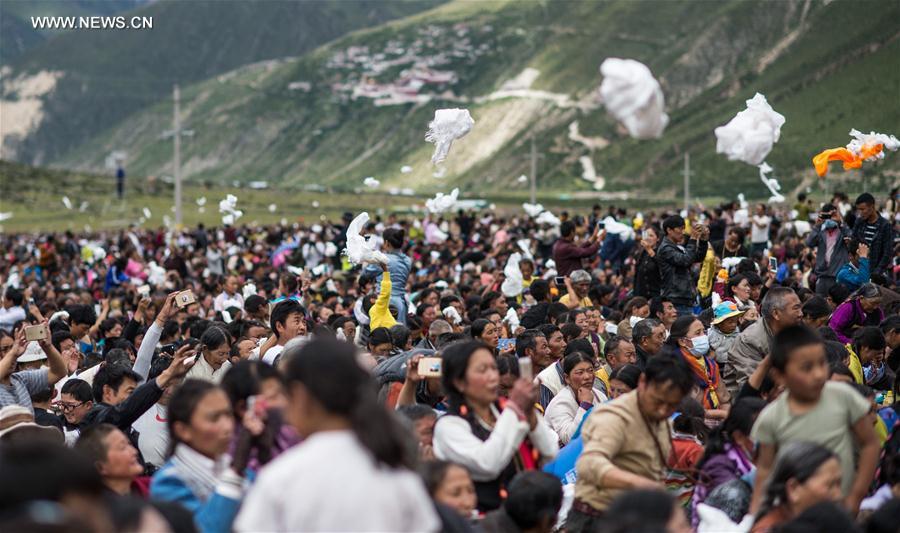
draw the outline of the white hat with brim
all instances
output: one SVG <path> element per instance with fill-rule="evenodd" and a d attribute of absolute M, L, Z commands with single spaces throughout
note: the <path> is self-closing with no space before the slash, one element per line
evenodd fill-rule
<path fill-rule="evenodd" d="M 17 363 L 27 363 L 47 359 L 47 357 L 37 341 L 32 341 L 27 344 L 25 352 L 17 358 Z"/>
<path fill-rule="evenodd" d="M 35 428 L 45 431 L 52 431 L 59 435 L 61 442 L 63 439 L 63 435 L 57 428 L 40 425 L 34 422 L 34 415 L 32 411 L 21 405 L 16 404 L 7 406 L 0 409 L 0 440 L 6 438 L 10 433 L 27 428 Z"/>

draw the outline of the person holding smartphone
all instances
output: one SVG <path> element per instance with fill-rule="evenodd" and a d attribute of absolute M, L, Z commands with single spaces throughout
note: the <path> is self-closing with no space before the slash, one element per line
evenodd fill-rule
<path fill-rule="evenodd" d="M 538 469 L 541 461 L 555 456 L 558 450 L 557 436 L 535 409 L 538 393 L 537 386 L 532 380 L 519 378 L 511 388 L 508 400 L 499 398 L 500 376 L 495 359 L 489 348 L 477 341 L 455 343 L 443 351 L 443 388 L 448 400 L 448 413 L 439 419 L 434 430 L 434 451 L 437 458 L 460 464 L 469 470 L 475 483 L 479 511 L 485 512 L 499 508 L 502 502 L 501 494 L 518 471 Z"/>
<path fill-rule="evenodd" d="M 852 235 L 851 229 L 844 223 L 840 211 L 833 204 L 825 204 L 820 211 L 816 222 L 806 239 L 806 245 L 811 248 L 816 248 L 816 264 L 813 272 L 816 278 L 815 283 L 815 292 L 824 298 L 828 296 L 828 291 L 836 282 L 837 274 L 841 267 L 848 262 L 849 254 L 847 242 Z"/>

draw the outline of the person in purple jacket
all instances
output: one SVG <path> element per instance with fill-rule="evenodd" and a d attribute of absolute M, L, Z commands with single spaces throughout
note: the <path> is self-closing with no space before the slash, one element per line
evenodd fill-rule
<path fill-rule="evenodd" d="M 835 309 L 829 322 L 829 326 L 835 333 L 839 341 L 845 344 L 851 344 L 855 328 L 867 325 L 878 325 L 884 318 L 884 313 L 880 306 L 882 302 L 879 287 L 871 283 L 865 283 L 858 289 L 845 301 Z"/>
<path fill-rule="evenodd" d="M 750 437 L 752 427 L 758 415 L 767 403 L 760 398 L 746 397 L 739 400 L 731 409 L 725 421 L 711 432 L 707 438 L 704 454 L 696 466 L 697 480 L 691 502 L 691 514 L 694 528 L 699 524 L 699 518 L 696 509 L 716 487 L 734 479 L 740 479 L 756 469 L 752 461 L 754 444 Z"/>

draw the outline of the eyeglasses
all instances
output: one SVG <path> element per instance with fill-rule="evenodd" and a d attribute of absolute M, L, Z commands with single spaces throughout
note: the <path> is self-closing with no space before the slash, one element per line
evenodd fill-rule
<path fill-rule="evenodd" d="M 66 412 L 72 411 L 77 408 L 82 406 L 87 402 L 80 402 L 76 404 L 68 403 L 63 403 L 61 402 L 57 404 L 61 411 Z"/>

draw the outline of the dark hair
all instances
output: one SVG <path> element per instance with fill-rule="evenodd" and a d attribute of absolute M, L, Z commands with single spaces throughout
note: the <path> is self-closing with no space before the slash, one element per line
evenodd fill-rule
<path fill-rule="evenodd" d="M 560 233 L 561 237 L 567 237 L 573 234 L 576 228 L 575 223 L 571 220 L 567 220 L 562 222 L 560 226 Z"/>
<path fill-rule="evenodd" d="M 99 330 L 100 335 L 102 338 L 106 338 L 107 333 L 113 329 L 117 325 L 121 325 L 117 319 L 113 318 L 107 318 L 100 323 Z"/>
<path fill-rule="evenodd" d="M 861 531 L 852 518 L 843 507 L 833 502 L 826 501 L 815 504 L 806 509 L 793 519 L 781 525 L 778 529 L 778 533 L 852 533 Z"/>
<path fill-rule="evenodd" d="M 14 306 L 21 306 L 23 302 L 23 292 L 11 286 L 7 286 L 4 292 L 4 297 L 10 300 Z"/>
<path fill-rule="evenodd" d="M 900 330 L 900 315 L 895 314 L 886 317 L 881 323 L 880 326 L 881 330 L 884 335 L 887 335 L 897 330 Z"/>
<path fill-rule="evenodd" d="M 621 381 L 632 389 L 637 388 L 639 379 L 642 373 L 641 369 L 637 365 L 628 364 L 614 370 L 609 377 L 610 381 L 614 379 Z"/>
<path fill-rule="evenodd" d="M 550 288 L 549 283 L 545 280 L 539 279 L 532 282 L 528 289 L 533 298 L 538 302 L 544 302 L 549 294 Z"/>
<path fill-rule="evenodd" d="M 93 394 L 91 385 L 84 380 L 77 378 L 73 378 L 68 380 L 67 380 L 60 390 L 61 394 L 68 394 L 72 396 L 79 402 L 84 402 L 93 401 Z"/>
<path fill-rule="evenodd" d="M 694 386 L 694 381 L 691 370 L 687 366 L 682 357 L 662 353 L 650 358 L 645 367 L 644 372 L 645 379 L 648 384 L 653 383 L 661 385 L 669 382 L 684 394 L 688 394 Z"/>
<path fill-rule="evenodd" d="M 866 524 L 866 533 L 896 533 L 896 526 L 898 522 L 898 517 L 900 517 L 900 499 L 894 498 L 886 502 L 872 514 Z"/>
<path fill-rule="evenodd" d="M 74 338 L 70 331 L 66 329 L 67 330 L 58 330 L 54 332 L 51 336 L 51 343 L 59 352 L 61 349 L 61 343 L 66 340 L 74 340 Z"/>
<path fill-rule="evenodd" d="M 402 249 L 405 238 L 405 232 L 403 229 L 393 228 L 386 228 L 382 235 L 383 240 L 392 248 L 396 250 Z"/>
<path fill-rule="evenodd" d="M 174 320 L 167 320 L 163 326 L 162 331 L 160 338 L 163 339 L 167 339 L 175 337 L 179 334 L 180 330 L 178 322 Z"/>
<path fill-rule="evenodd" d="M 576 342 L 576 340 L 587 340 L 585 339 L 577 339 L 583 332 L 582 328 L 576 324 L 572 322 L 567 322 L 560 326 L 560 330 L 564 336 L 564 340 L 568 343 Z"/>
<path fill-rule="evenodd" d="M 410 421 L 414 422 L 427 417 L 437 417 L 437 414 L 434 409 L 427 405 L 420 404 L 416 404 L 399 406 L 396 410 L 398 414 L 403 416 Z"/>
<path fill-rule="evenodd" d="M 180 440 L 175 429 L 176 423 L 181 423 L 189 426 L 194 412 L 200 402 L 210 393 L 221 389 L 217 386 L 207 381 L 188 378 L 174 392 L 167 406 L 167 414 L 168 420 L 167 427 L 170 438 L 169 448 L 167 456 L 171 456 Z"/>
<path fill-rule="evenodd" d="M 699 319 L 693 315 L 684 315 L 679 317 L 672 323 L 668 339 L 666 341 L 666 345 L 673 347 L 680 351 L 678 345 L 678 341 L 686 338 L 689 330 L 692 324 Z"/>
<path fill-rule="evenodd" d="M 231 337 L 225 329 L 216 325 L 212 325 L 206 329 L 200 338 L 201 349 L 212 350 L 218 349 L 223 345 L 228 345 L 230 348 L 231 341 Z"/>
<path fill-rule="evenodd" d="M 49 401 L 53 396 L 54 392 L 51 387 L 47 387 L 29 395 L 33 403 L 41 403 Z"/>
<path fill-rule="evenodd" d="M 464 381 L 470 360 L 473 354 L 480 349 L 484 349 L 492 353 L 491 348 L 478 341 L 471 340 L 452 344 L 445 348 L 442 355 L 443 362 L 442 367 L 442 386 L 447 396 L 448 408 L 447 413 L 465 417 L 461 411 L 466 411 L 464 394 L 456 387 L 455 381 L 459 380 Z"/>
<path fill-rule="evenodd" d="M 163 373 L 171 364 L 173 360 L 173 357 L 167 354 L 162 354 L 152 359 L 148 375 L 148 380 L 154 379 Z"/>
<path fill-rule="evenodd" d="M 518 357 L 526 357 L 526 349 L 535 349 L 537 344 L 536 339 L 539 338 L 544 338 L 544 334 L 540 331 L 536 329 L 528 329 L 516 336 L 516 353 Z"/>
<path fill-rule="evenodd" d="M 663 220 L 662 225 L 663 232 L 666 233 L 670 230 L 675 229 L 680 227 L 683 228 L 685 227 L 685 221 L 681 216 L 677 215 L 671 215 Z"/>
<path fill-rule="evenodd" d="M 839 305 L 845 301 L 849 297 L 851 293 L 850 289 L 844 285 L 836 283 L 828 289 L 828 296 L 831 298 L 835 305 Z"/>
<path fill-rule="evenodd" d="M 639 529 L 645 531 L 661 531 L 665 529 L 674 512 L 684 512 L 669 493 L 661 490 L 641 490 L 624 491 L 612 501 L 606 512 L 607 519 L 609 523 L 608 528 L 598 529 L 605 531 L 614 527 L 616 531 L 628 531 Z"/>
<path fill-rule="evenodd" d="M 276 304 L 272 310 L 270 317 L 270 324 L 273 334 L 277 335 L 277 324 L 284 326 L 288 318 L 291 314 L 298 313 L 305 319 L 306 311 L 300 303 L 292 299 L 287 299 Z"/>
<path fill-rule="evenodd" d="M 540 325 L 535 328 L 543 334 L 548 340 L 554 333 L 558 332 L 562 333 L 559 327 L 553 324 L 546 323 Z"/>
<path fill-rule="evenodd" d="M 593 369 L 594 358 L 587 354 L 582 352 L 575 352 L 565 356 L 563 360 L 563 371 L 566 376 L 579 364 L 583 362 L 587 362 L 590 363 Z"/>
<path fill-rule="evenodd" d="M 33 439 L 26 441 L 5 443 L 0 448 L 0 471 L 3 475 L 4 483 L 0 483 L 0 508 L 4 511 L 19 509 L 29 502 L 39 500 L 59 501 L 67 495 L 72 495 L 100 497 L 106 489 L 96 467 L 81 454 L 63 445 L 39 439 Z"/>
<path fill-rule="evenodd" d="M 405 347 L 409 340 L 411 332 L 409 328 L 401 324 L 397 324 L 388 329 L 394 346 L 401 349 Z"/>
<path fill-rule="evenodd" d="M 853 339 L 853 346 L 854 350 L 858 355 L 863 347 L 877 350 L 882 350 L 887 346 L 885 336 L 879 327 L 873 326 L 866 326 L 858 329 L 854 332 Z"/>
<path fill-rule="evenodd" d="M 568 313 L 568 308 L 565 304 L 558 302 L 554 302 L 549 305 L 547 312 L 547 318 L 559 322 L 561 315 Z"/>
<path fill-rule="evenodd" d="M 827 316 L 832 312 L 826 300 L 820 296 L 813 296 L 803 304 L 802 309 L 803 315 L 804 315 L 813 319 L 821 318 Z"/>
<path fill-rule="evenodd" d="M 424 462 L 419 469 L 420 473 L 429 496 L 434 497 L 443 482 L 450 467 L 457 466 L 465 470 L 463 466 L 447 461 L 434 459 Z"/>
<path fill-rule="evenodd" d="M 480 338 L 484 331 L 484 329 L 492 322 L 482 318 L 480 318 L 473 321 L 470 327 L 470 333 L 473 338 Z"/>
<path fill-rule="evenodd" d="M 507 490 L 508 494 L 507 498 L 503 504 L 506 513 L 521 531 L 528 530 L 545 523 L 553 525 L 562 503 L 563 496 L 562 485 L 558 478 L 545 472 L 537 471 L 525 471 L 517 474 L 510 483 Z"/>
<path fill-rule="evenodd" d="M 74 449 L 82 453 L 90 460 L 92 464 L 105 461 L 107 457 L 108 449 L 104 441 L 109 434 L 118 429 L 116 426 L 108 423 L 102 423 L 90 426 L 81 432 L 75 444 Z"/>
<path fill-rule="evenodd" d="M 371 331 L 370 336 L 369 334 L 368 344 L 372 346 L 376 346 L 382 344 L 393 344 L 392 336 L 388 328 L 384 327 L 380 327 Z"/>
<path fill-rule="evenodd" d="M 287 360 L 286 379 L 289 383 L 301 383 L 309 394 L 326 412 L 347 418 L 359 442 L 372 453 L 378 463 L 394 468 L 411 467 L 414 463 L 415 449 L 410 446 L 413 440 L 404 438 L 407 433 L 398 419 L 393 416 L 378 402 L 375 384 L 368 373 L 360 367 L 356 360 L 355 349 L 351 344 L 331 339 L 320 338 L 312 340 L 300 348 L 295 356 Z"/>
<path fill-rule="evenodd" d="M 652 318 L 647 318 L 637 322 L 632 329 L 632 337 L 633 343 L 637 345 L 644 339 L 652 336 L 654 327 L 655 328 L 662 324 L 658 319 Z"/>
<path fill-rule="evenodd" d="M 857 197 L 854 205 L 864 204 L 871 205 L 875 205 L 875 200 L 872 194 L 867 192 L 864 192 Z"/>
<path fill-rule="evenodd" d="M 689 396 L 685 396 L 682 400 L 678 408 L 678 414 L 673 421 L 673 430 L 678 432 L 690 434 L 705 442 L 708 431 L 704 421 L 705 413 L 703 406 L 695 399 Z"/>
<path fill-rule="evenodd" d="M 749 437 L 756 418 L 767 403 L 761 398 L 749 397 L 743 397 L 732 406 L 724 422 L 712 430 L 708 435 L 703 456 L 695 467 L 699 471 L 706 461 L 715 456 L 726 452 L 726 444 L 734 444 L 733 434 L 736 430 Z"/>
<path fill-rule="evenodd" d="M 97 315 L 92 306 L 81 304 L 66 307 L 69 318 L 70 324 L 79 324 L 91 326 L 97 321 Z"/>
<path fill-rule="evenodd" d="M 242 360 L 229 369 L 223 377 L 220 385 L 228 397 L 235 412 L 239 406 L 245 407 L 247 398 L 260 393 L 262 383 L 270 379 L 281 381 L 281 376 L 275 367 L 261 361 Z"/>
<path fill-rule="evenodd" d="M 142 377 L 127 366 L 118 363 L 106 364 L 102 366 L 96 374 L 92 383 L 92 392 L 94 401 L 99 403 L 103 401 L 103 390 L 104 386 L 108 386 L 116 392 L 127 378 L 138 384 L 142 381 Z"/>
<path fill-rule="evenodd" d="M 757 516 L 757 520 L 763 517 L 772 509 L 786 502 L 787 494 L 787 484 L 791 478 L 803 483 L 810 479 L 823 464 L 830 459 L 837 457 L 832 451 L 818 444 L 804 441 L 787 443 L 780 451 L 767 484 L 764 500 Z"/>
<path fill-rule="evenodd" d="M 585 338 L 581 338 L 572 341 L 567 344 L 563 354 L 566 356 L 578 352 L 592 355 L 594 352 L 593 346 L 589 340 Z"/>
<path fill-rule="evenodd" d="M 267 300 L 263 297 L 256 294 L 248 296 L 244 303 L 244 310 L 249 313 L 253 313 L 264 307 L 268 304 Z"/>
<path fill-rule="evenodd" d="M 815 331 L 804 325 L 800 324 L 790 326 L 780 331 L 774 336 L 772 344 L 771 361 L 772 367 L 780 371 L 784 371 L 791 353 L 802 347 L 813 345 L 823 345 L 824 342 L 821 336 Z"/>

